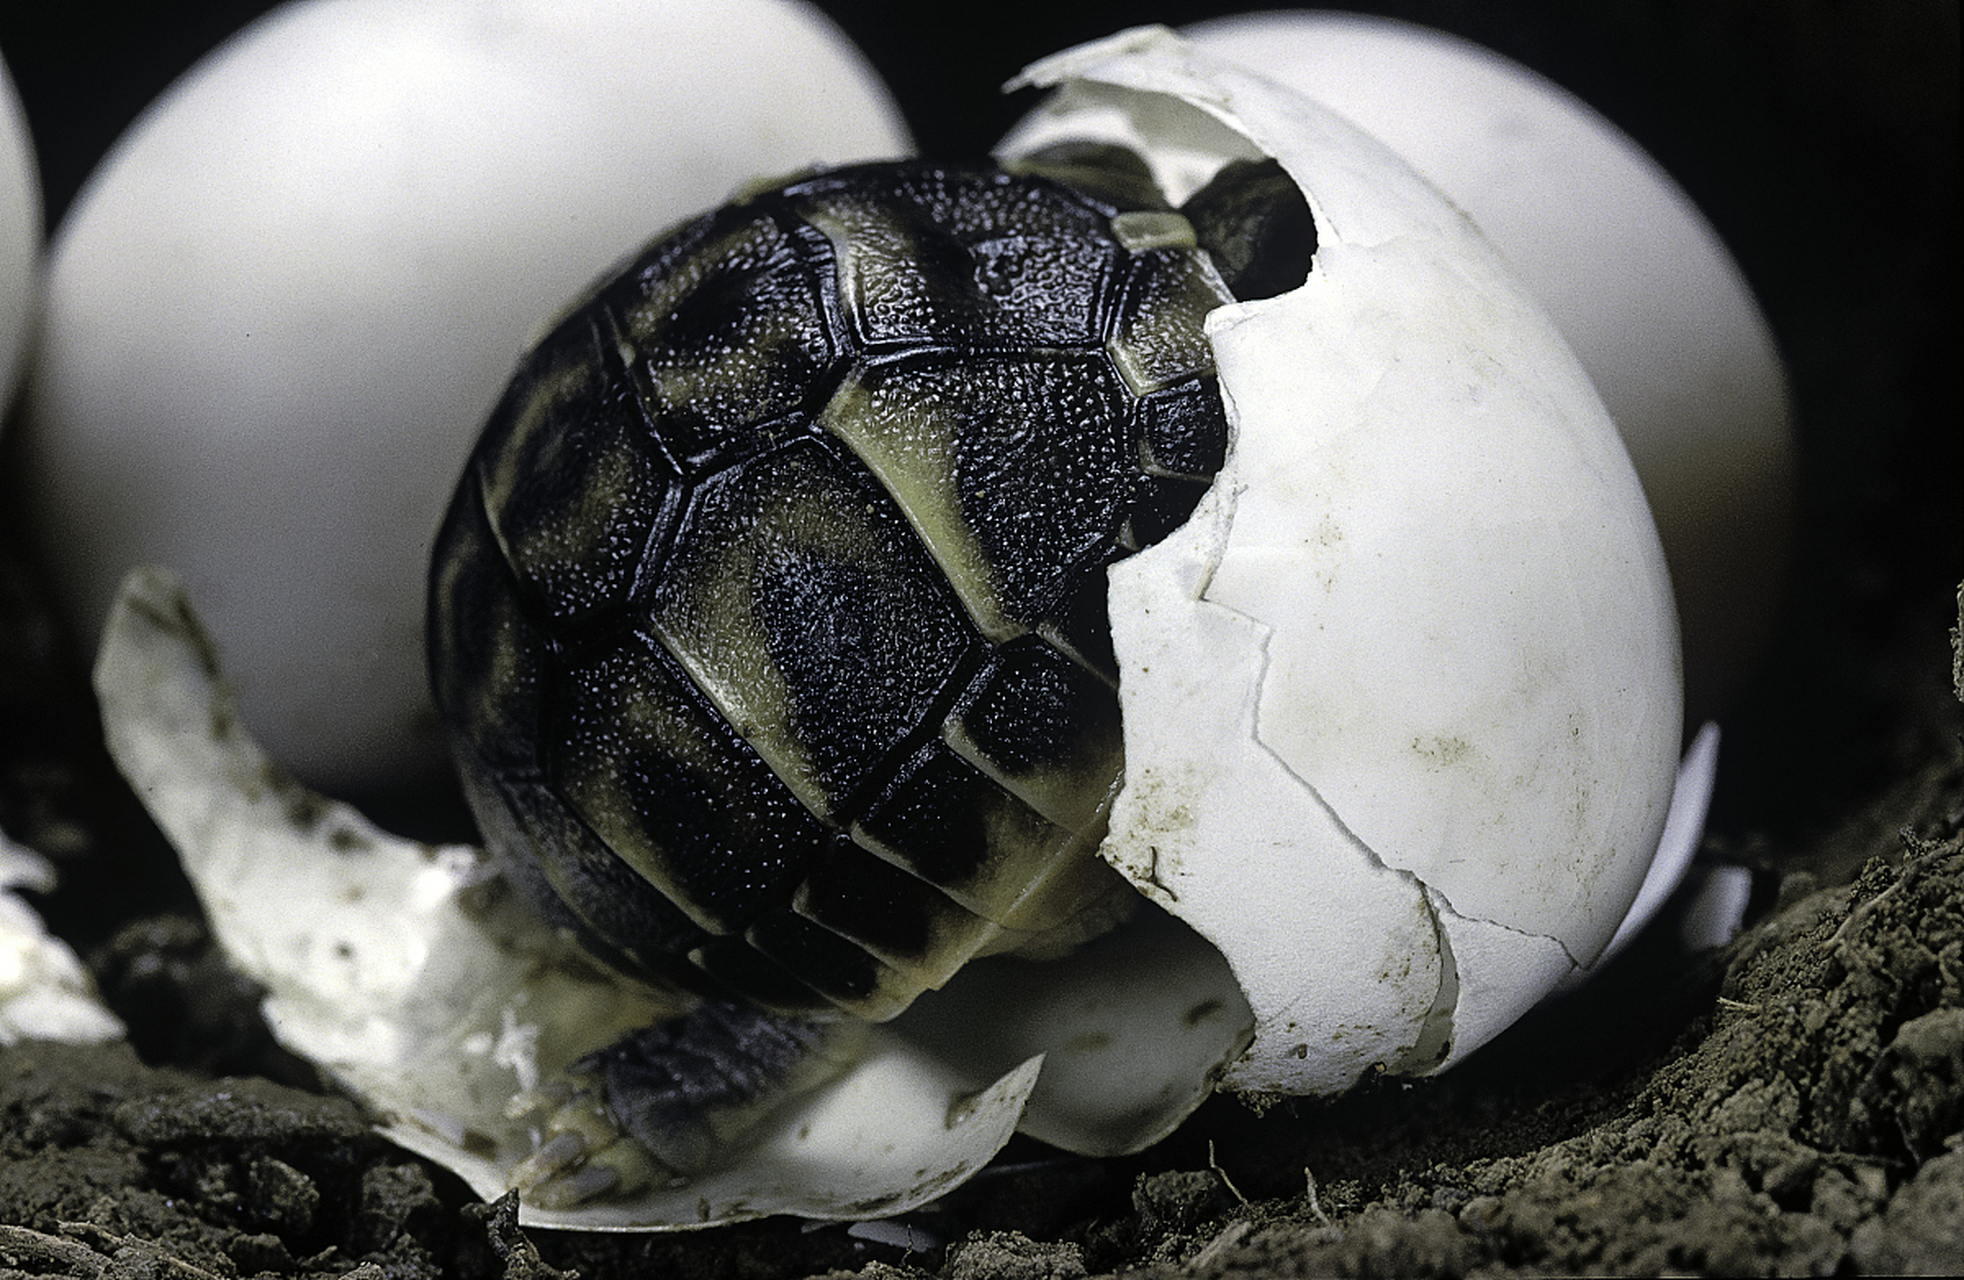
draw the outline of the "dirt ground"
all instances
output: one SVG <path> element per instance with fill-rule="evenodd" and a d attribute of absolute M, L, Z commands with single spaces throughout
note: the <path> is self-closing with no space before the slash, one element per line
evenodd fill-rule
<path fill-rule="evenodd" d="M 1217 1099 L 1167 1141 L 1131 1160 L 1081 1160 L 1020 1140 L 970 1185 L 901 1221 L 864 1226 L 774 1220 L 685 1235 L 620 1237 L 519 1231 L 505 1206 L 481 1205 L 455 1178 L 371 1135 L 358 1112 L 270 1042 L 244 989 L 212 951 L 172 857 L 108 767 L 84 679 L 86 656 L 57 625 L 7 499 L 0 499 L 0 829 L 56 861 L 65 883 L 36 905 L 81 953 L 132 1034 L 113 1046 L 18 1045 L 0 1050 L 0 1277 L 419 1276 L 968 1277 L 1614 1274 L 1955 1273 L 1964 1263 L 1964 712 L 1953 647 L 1964 558 L 1958 382 L 1958 14 L 1956 5 L 1436 3 L 1380 6 L 1485 39 L 1572 84 L 1657 152 L 1715 218 L 1762 298 L 1791 366 L 1803 465 L 1796 568 L 1777 642 L 1752 690 L 1729 717 L 1716 808 L 1701 860 L 1749 866 L 1756 882 L 1745 931 L 1723 950 L 1685 953 L 1668 926 L 1652 932 L 1584 992 L 1541 1010 L 1445 1078 L 1372 1082 L 1341 1099 L 1286 1102 L 1263 1114 Z M 106 78 L 168 23 L 206 23 L 170 47 L 186 59 L 254 8 L 98 4 L 52 28 L 8 10 L 0 41 L 34 116 L 69 115 L 42 140 L 56 210 L 149 82 Z M 954 37 L 926 30 L 915 5 L 829 5 L 891 75 L 930 150 L 973 151 L 1001 128 L 994 106 L 961 116 L 947 105 L 1039 52 L 1146 17 L 1185 21 L 1204 7 L 1004 5 L 955 67 Z"/>

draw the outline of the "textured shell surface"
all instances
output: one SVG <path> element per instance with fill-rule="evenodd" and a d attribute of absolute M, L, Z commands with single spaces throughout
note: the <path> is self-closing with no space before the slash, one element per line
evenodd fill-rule
<path fill-rule="evenodd" d="M 803 179 L 703 217 L 655 244 L 568 314 L 526 360 L 467 468 L 432 562 L 430 662 L 480 823 L 552 913 L 646 973 L 732 991 L 777 1010 L 889 1017 L 978 953 L 1023 947 L 1132 894 L 1093 854 L 1121 775 L 1116 675 L 1104 600 L 1106 566 L 1185 520 L 1223 460 L 1227 430 L 1202 321 L 1231 297 L 1182 216 L 1165 208 L 1123 209 L 1041 177 L 911 163 L 855 167 Z"/>

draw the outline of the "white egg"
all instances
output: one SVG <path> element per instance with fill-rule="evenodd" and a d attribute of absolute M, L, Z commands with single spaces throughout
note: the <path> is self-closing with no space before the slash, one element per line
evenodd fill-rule
<path fill-rule="evenodd" d="M 1688 196 L 1635 142 L 1579 99 L 1538 74 L 1467 40 L 1392 19 L 1323 10 L 1242 14 L 1198 24 L 1187 33 L 1196 44 L 1306 93 L 1378 137 L 1470 215 L 1562 332 L 1597 386 L 1632 456 L 1660 530 L 1683 626 L 1689 723 L 1719 715 L 1744 682 L 1774 620 L 1783 584 L 1794 498 L 1793 441 L 1785 377 L 1771 333 L 1736 262 Z"/>
<path fill-rule="evenodd" d="M 1299 184 L 1315 218 L 1319 248 L 1303 287 L 1208 317 L 1233 433 L 1226 466 L 1189 524 L 1113 568 L 1111 614 L 1120 675 L 1127 774 L 1102 854 L 1159 906 L 1063 958 L 977 960 L 870 1036 L 868 1057 L 832 1085 L 784 1104 L 754 1142 L 697 1180 L 561 1210 L 522 1207 L 523 1222 L 595 1228 L 682 1229 L 763 1214 L 895 1213 L 941 1194 L 976 1170 L 1016 1128 L 1087 1155 L 1135 1151 L 1173 1129 L 1214 1089 L 1328 1093 L 1377 1071 L 1422 1075 L 1459 1061 L 1602 952 L 1639 891 L 1673 807 L 1704 790 L 1675 784 L 1680 705 L 1676 626 L 1662 552 L 1637 478 L 1592 385 L 1557 332 L 1466 219 L 1385 147 L 1314 103 L 1152 28 L 1059 55 L 1028 74 L 1060 91 L 1004 144 L 1011 157 L 1058 140 L 1124 142 L 1178 198 L 1232 157 L 1274 156 Z M 345 807 L 323 807 L 264 787 L 265 762 L 225 702 L 179 586 L 153 573 L 133 578 L 96 670 L 112 752 L 179 848 L 227 953 L 265 986 L 275 1033 L 365 1099 L 393 1137 L 496 1195 L 538 1138 L 503 1100 L 646 1012 L 645 988 L 594 983 L 592 966 L 555 970 L 552 934 L 535 920 L 474 912 L 460 898 L 477 858 L 389 840 Z"/>
<path fill-rule="evenodd" d="M 39 538 L 78 630 L 93 638 L 121 575 L 133 563 L 169 562 L 187 576 L 208 613 L 249 717 L 284 762 L 314 783 L 343 794 L 412 783 L 445 767 L 423 674 L 423 591 L 429 542 L 470 444 L 530 334 L 585 283 L 639 243 L 763 175 L 908 151 L 908 135 L 886 90 L 839 31 L 801 0 L 304 0 L 273 12 L 209 56 L 154 104 L 93 176 L 57 234 L 23 449 Z"/>
<path fill-rule="evenodd" d="M 38 294 L 38 263 L 42 238 L 41 198 L 34 151 L 25 116 L 8 69 L 0 61 L 0 413 L 11 403 L 16 377 L 30 329 Z"/>

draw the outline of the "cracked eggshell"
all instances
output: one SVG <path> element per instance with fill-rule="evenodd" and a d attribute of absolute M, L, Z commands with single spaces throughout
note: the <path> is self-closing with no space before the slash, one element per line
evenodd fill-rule
<path fill-rule="evenodd" d="M 244 708 L 282 761 L 313 783 L 342 795 L 415 786 L 448 773 L 424 674 L 422 591 L 430 542 L 462 459 L 530 334 L 604 268 L 669 224 L 723 202 L 745 182 L 810 166 L 905 153 L 910 141 L 889 94 L 841 32 L 803 0 L 306 0 L 272 11 L 205 59 L 147 109 L 93 176 L 54 238 L 44 327 L 19 443 L 38 541 L 71 624 L 93 638 L 126 568 L 168 561 L 191 581 L 226 649 Z"/>
<path fill-rule="evenodd" d="M 1234 15 L 1197 24 L 1185 33 L 1194 43 L 1305 93 L 1382 140 L 1468 214 L 1558 326 L 1596 385 L 1630 453 L 1659 528 L 1682 622 L 1689 724 L 1720 714 L 1748 675 L 1777 612 L 1791 536 L 1795 478 L 1791 415 L 1784 373 L 1770 330 L 1736 262 L 1690 198 L 1636 142 L 1565 89 L 1505 57 L 1452 35 L 1390 18 L 1328 11 L 1297 10 Z"/>
<path fill-rule="evenodd" d="M 1229 158 L 1273 155 L 1305 191 L 1320 237 L 1312 272 L 1298 291 L 1219 309 L 1208 321 L 1233 430 L 1227 463 L 1188 525 L 1111 571 L 1111 618 L 1120 667 L 1127 775 L 1102 853 L 1145 893 L 1220 948 L 1255 1011 L 1255 1042 L 1223 1075 L 1229 1087 L 1294 1093 L 1339 1091 L 1373 1069 L 1420 1074 L 1464 1058 L 1605 948 L 1649 870 L 1672 795 L 1681 713 L 1677 628 L 1664 560 L 1641 488 L 1600 400 L 1564 341 L 1468 219 L 1384 146 L 1324 107 L 1158 29 L 1140 29 L 1037 63 L 1026 80 L 1061 87 L 999 149 L 1008 158 L 1061 139 L 1119 141 L 1144 155 L 1177 201 Z"/>
<path fill-rule="evenodd" d="M 229 962 L 265 988 L 264 1015 L 277 1038 L 361 1099 L 389 1139 L 456 1172 L 486 1200 L 498 1196 L 541 1135 L 506 1111 L 509 1100 L 570 1061 L 674 1007 L 663 993 L 594 968 L 502 888 L 478 849 L 403 842 L 292 780 L 249 738 L 219 671 L 218 654 L 175 577 L 154 568 L 131 573 L 107 626 L 94 677 L 113 758 L 177 849 Z M 524 1224 L 590 1230 L 679 1230 L 774 1214 L 839 1219 L 898 1214 L 940 1196 L 982 1168 L 1018 1129 L 1086 1155 L 1135 1152 L 1168 1133 L 1208 1096 L 1219 1070 L 1247 1045 L 1255 1019 L 1219 952 L 1173 917 L 1147 909 L 1133 923 L 1055 963 L 996 957 L 971 965 L 888 1027 L 871 1029 L 868 1055 L 836 1083 L 790 1103 L 734 1158 L 688 1184 L 556 1211 L 520 1206 Z M 0 980 L 0 1038 L 12 1024 L 48 1034 L 46 999 L 21 1000 Z M 99 1033 L 72 998 L 62 1006 L 74 1034 L 116 1034 L 106 1013 Z"/>

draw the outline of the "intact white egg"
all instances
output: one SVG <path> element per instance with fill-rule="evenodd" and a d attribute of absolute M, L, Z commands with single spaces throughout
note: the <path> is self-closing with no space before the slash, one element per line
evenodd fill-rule
<path fill-rule="evenodd" d="M 16 377 L 30 330 L 38 294 L 38 261 L 42 239 L 41 198 L 35 157 L 25 116 L 8 68 L 0 61 L 0 413 L 11 403 Z"/>
<path fill-rule="evenodd" d="M 1789 545 L 1795 484 L 1791 418 L 1783 367 L 1769 328 L 1735 260 L 1684 190 L 1626 134 L 1567 91 L 1527 68 L 1464 39 L 1394 19 L 1329 11 L 1278 11 L 1219 18 L 1189 29 L 1194 43 L 1308 94 L 1382 140 L 1469 215 L 1558 327 L 1597 386 L 1631 454 L 1660 530 L 1684 632 L 1687 720 L 1693 724 L 1721 713 L 1749 674 L 1777 614 Z"/>
<path fill-rule="evenodd" d="M 886 90 L 840 31 L 800 0 L 307 0 L 276 10 L 223 45 L 152 105 L 93 176 L 57 234 L 22 450 L 38 535 L 67 609 L 86 642 L 95 636 L 120 576 L 134 563 L 166 562 L 185 574 L 207 612 L 248 716 L 282 761 L 319 787 L 346 794 L 411 784 L 446 768 L 423 675 L 423 592 L 429 543 L 466 452 L 531 333 L 610 263 L 680 218 L 721 203 L 744 183 L 810 166 L 905 153 L 910 139 Z"/>

